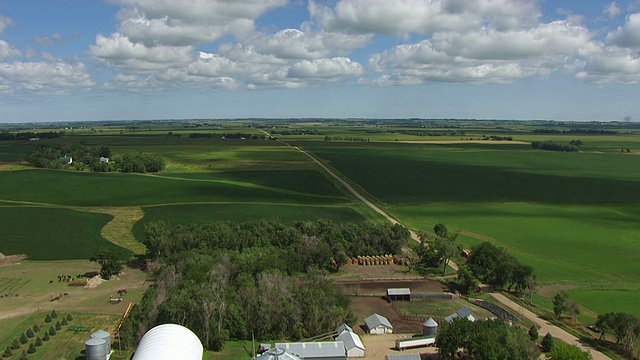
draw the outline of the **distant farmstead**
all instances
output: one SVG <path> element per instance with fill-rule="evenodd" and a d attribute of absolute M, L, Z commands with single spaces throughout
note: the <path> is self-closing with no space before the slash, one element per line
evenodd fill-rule
<path fill-rule="evenodd" d="M 100 157 L 99 161 L 102 163 L 109 163 L 109 158 L 105 157 Z"/>
<path fill-rule="evenodd" d="M 365 325 L 368 333 L 373 334 L 389 334 L 393 333 L 393 327 L 387 318 L 378 314 L 373 314 L 365 319 Z"/>
<path fill-rule="evenodd" d="M 59 161 L 65 164 L 70 164 L 74 161 L 73 160 L 71 156 L 63 156 L 58 159 Z"/>

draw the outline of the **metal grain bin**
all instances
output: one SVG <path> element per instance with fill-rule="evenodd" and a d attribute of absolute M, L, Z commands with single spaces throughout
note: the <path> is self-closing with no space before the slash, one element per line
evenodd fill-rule
<path fill-rule="evenodd" d="M 423 324 L 423 336 L 432 336 L 437 334 L 437 330 L 438 326 L 437 322 L 432 318 L 430 316 L 430 318 L 426 320 Z"/>
<path fill-rule="evenodd" d="M 98 330 L 90 335 L 91 340 L 92 339 L 104 339 L 106 342 L 107 350 L 107 354 L 111 354 L 111 340 L 110 333 L 103 330 Z"/>
<path fill-rule="evenodd" d="M 85 342 L 85 356 L 86 360 L 106 360 L 109 353 L 107 350 L 106 341 L 103 339 L 90 339 Z"/>

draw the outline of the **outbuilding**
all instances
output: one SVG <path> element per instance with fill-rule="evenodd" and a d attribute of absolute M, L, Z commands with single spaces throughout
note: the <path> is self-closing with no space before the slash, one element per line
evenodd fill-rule
<path fill-rule="evenodd" d="M 472 322 L 476 321 L 476 317 L 473 313 L 468 307 L 464 306 L 459 310 L 455 313 L 448 316 L 444 319 L 446 322 L 450 323 L 454 320 L 458 318 L 463 318 L 468 320 Z"/>
<path fill-rule="evenodd" d="M 357 357 L 365 357 L 365 348 L 359 336 L 351 331 L 343 331 L 337 338 L 336 336 L 336 341 L 340 341 L 344 343 L 346 354 L 348 358 Z"/>
<path fill-rule="evenodd" d="M 421 360 L 421 358 L 419 354 L 403 354 L 401 355 L 387 355 L 385 356 L 385 360 Z"/>
<path fill-rule="evenodd" d="M 373 314 L 365 319 L 365 326 L 368 333 L 373 334 L 388 334 L 393 333 L 393 327 L 387 318 L 378 314 Z"/>
<path fill-rule="evenodd" d="M 411 299 L 411 290 L 408 288 L 388 288 L 387 291 L 387 299 L 390 301 L 410 301 Z"/>
<path fill-rule="evenodd" d="M 282 349 L 291 354 L 294 354 L 306 360 L 346 360 L 347 358 L 344 342 L 340 341 L 334 341 L 332 342 L 309 342 L 287 343 L 276 343 L 274 348 Z"/>

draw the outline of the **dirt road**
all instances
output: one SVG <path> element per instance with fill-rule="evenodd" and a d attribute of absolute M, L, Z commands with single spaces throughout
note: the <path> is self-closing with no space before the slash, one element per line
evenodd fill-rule
<path fill-rule="evenodd" d="M 399 222 L 374 204 L 362 195 L 347 182 L 315 157 L 303 149 L 296 146 L 291 146 L 295 149 L 308 157 L 317 164 L 325 171 L 336 180 L 348 191 L 365 204 L 393 224 L 400 224 Z M 415 231 L 409 230 L 411 238 L 420 243 L 420 239 Z M 449 261 L 449 266 L 457 272 L 459 268 L 455 262 Z"/>
<path fill-rule="evenodd" d="M 576 345 L 584 351 L 588 351 L 592 355 L 594 360 L 609 360 L 609 357 L 585 344 L 581 343 L 579 339 L 560 328 L 540 318 L 535 314 L 509 299 L 503 295 L 498 293 L 491 293 L 491 296 L 507 307 L 518 313 L 522 314 L 525 317 L 540 326 L 539 334 L 544 335 L 549 333 L 554 337 L 563 341 L 571 345 Z"/>

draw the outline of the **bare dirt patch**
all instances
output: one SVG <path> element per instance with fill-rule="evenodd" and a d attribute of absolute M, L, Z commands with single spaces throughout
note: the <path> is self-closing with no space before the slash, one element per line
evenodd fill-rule
<path fill-rule="evenodd" d="M 365 332 L 362 328 L 365 318 L 375 313 L 383 316 L 387 318 L 393 326 L 395 333 L 404 333 L 406 338 L 407 334 L 416 334 L 420 332 L 422 327 L 422 322 L 418 321 L 413 321 L 401 319 L 390 303 L 380 297 L 368 297 L 360 296 L 358 297 L 350 297 L 351 301 L 351 308 L 358 318 L 358 326 L 354 327 L 354 331 L 359 334 L 364 334 Z"/>
<path fill-rule="evenodd" d="M 363 265 L 348 265 L 341 268 L 340 272 L 331 276 L 334 281 L 354 281 L 374 279 L 411 279 L 422 278 L 415 274 L 407 272 L 407 267 L 402 265 L 371 265 L 367 266 Z"/>
<path fill-rule="evenodd" d="M 144 212 L 141 208 L 135 207 L 118 207 L 116 208 L 83 208 L 82 210 L 90 212 L 106 214 L 113 216 L 113 219 L 104 226 L 101 231 L 102 237 L 117 245 L 130 250 L 135 254 L 144 254 L 146 251 L 146 247 L 135 239 L 132 229 L 135 223 L 144 217 Z"/>
<path fill-rule="evenodd" d="M 337 281 L 334 283 L 337 289 L 341 290 L 343 293 L 351 295 L 370 296 L 385 296 L 387 288 L 410 288 L 412 293 L 443 293 L 446 289 L 444 285 L 436 281 L 430 280 L 407 280 L 397 279 L 399 280 L 387 281 L 375 281 L 371 280 L 365 281 Z"/>
<path fill-rule="evenodd" d="M 400 352 L 400 351 L 394 349 L 396 339 L 406 338 L 408 334 L 387 334 L 383 335 L 365 335 L 360 337 L 365 347 L 365 356 L 361 359 L 375 359 L 377 360 L 384 359 L 386 355 L 413 354 L 421 354 L 423 359 L 427 358 L 424 354 L 433 354 L 437 353 L 437 348 L 433 347 L 428 347 L 416 349 L 411 349 Z"/>
<path fill-rule="evenodd" d="M 1 253 L 0 254 L 0 266 L 4 266 L 13 264 L 23 260 L 26 259 L 26 255 L 22 254 L 12 255 L 7 256 Z"/>

